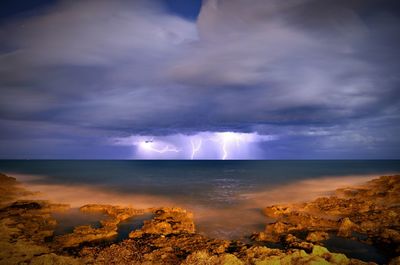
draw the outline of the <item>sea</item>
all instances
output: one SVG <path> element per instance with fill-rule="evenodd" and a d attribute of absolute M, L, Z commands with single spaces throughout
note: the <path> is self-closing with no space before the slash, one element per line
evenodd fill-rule
<path fill-rule="evenodd" d="M 272 222 L 262 214 L 262 208 L 276 203 L 297 202 L 310 200 L 316 197 L 332 194 L 336 188 L 360 184 L 378 176 L 400 174 L 400 160 L 259 160 L 253 161 L 243 160 L 83 160 L 0 160 L 0 172 L 14 176 L 30 189 L 39 190 L 44 198 L 69 203 L 75 208 L 86 203 L 105 203 L 130 205 L 137 208 L 164 206 L 179 206 L 194 212 L 197 229 L 200 233 L 214 237 L 230 239 L 246 239 L 252 232 L 262 231 L 266 223 Z M 384 250 L 375 249 L 370 246 L 346 241 L 349 246 L 344 252 L 353 257 L 376 261 L 385 261 Z M 331 249 L 343 251 L 344 241 L 333 239 Z M 60 223 L 66 222 L 60 214 Z M 124 227 L 130 227 L 125 222 Z"/>

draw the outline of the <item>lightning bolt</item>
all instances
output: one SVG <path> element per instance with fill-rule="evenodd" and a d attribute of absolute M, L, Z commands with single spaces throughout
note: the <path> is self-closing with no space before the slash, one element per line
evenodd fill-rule
<path fill-rule="evenodd" d="M 196 146 L 194 141 L 195 140 L 191 139 L 192 151 L 191 160 L 193 160 L 196 153 L 200 150 L 202 143 L 202 139 L 200 139 L 197 146 Z"/>
<path fill-rule="evenodd" d="M 209 138 L 209 140 L 219 143 L 221 147 L 222 152 L 222 156 L 221 159 L 225 161 L 228 156 L 227 144 L 229 140 L 232 140 L 232 136 L 231 133 L 227 132 L 223 132 L 225 133 L 217 133 L 215 137 Z"/>
<path fill-rule="evenodd" d="M 222 160 L 226 160 L 229 154 L 228 155 L 228 150 L 227 146 L 229 142 L 230 143 L 234 142 L 236 145 L 236 147 L 239 147 L 241 142 L 240 136 L 234 133 L 228 132 L 223 132 L 225 133 L 221 133 L 217 134 L 220 136 L 215 140 L 221 144 L 222 154 L 223 152 L 222 159 Z"/>
<path fill-rule="evenodd" d="M 171 146 L 167 145 L 163 148 L 161 149 L 155 148 L 152 144 L 152 142 L 142 142 L 141 144 L 144 149 L 155 152 L 159 153 L 174 152 L 178 153 L 180 150 L 174 147 L 169 147 Z"/>
<path fill-rule="evenodd" d="M 223 139 L 222 149 L 223 151 L 223 155 L 222 160 L 225 160 L 228 155 L 226 148 L 226 139 Z"/>

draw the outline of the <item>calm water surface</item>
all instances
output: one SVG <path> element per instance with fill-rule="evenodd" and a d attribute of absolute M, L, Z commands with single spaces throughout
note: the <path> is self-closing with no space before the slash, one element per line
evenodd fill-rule
<path fill-rule="evenodd" d="M 237 195 L 250 192 L 262 191 L 273 186 L 287 184 L 295 181 L 333 176 L 366 175 L 379 175 L 396 173 L 400 172 L 400 161 L 396 160 L 340 161 L 147 161 L 117 161 L 99 160 L 95 161 L 79 160 L 0 160 L 0 172 L 44 176 L 43 178 L 29 180 L 33 183 L 59 184 L 66 185 L 95 185 L 99 187 L 105 187 L 121 193 L 143 193 L 171 197 L 171 198 L 180 197 L 189 202 L 223 207 L 236 203 Z"/>

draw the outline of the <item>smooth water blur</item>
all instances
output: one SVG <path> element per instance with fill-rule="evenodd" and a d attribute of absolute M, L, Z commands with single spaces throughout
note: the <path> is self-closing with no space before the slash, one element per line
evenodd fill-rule
<path fill-rule="evenodd" d="M 0 173 L 34 175 L 43 177 L 28 180 L 29 183 L 38 184 L 80 185 L 104 188 L 120 194 L 132 194 L 136 193 L 154 195 L 183 200 L 187 203 L 192 203 L 198 205 L 212 205 L 216 207 L 225 207 L 236 204 L 241 199 L 239 195 L 261 191 L 280 185 L 288 184 L 296 181 L 326 177 L 357 175 L 379 175 L 396 173 L 400 172 L 400 160 L 359 160 L 328 161 L 324 160 L 314 161 L 180 161 L 162 161 L 96 160 L 1 160 L 0 165 Z"/>

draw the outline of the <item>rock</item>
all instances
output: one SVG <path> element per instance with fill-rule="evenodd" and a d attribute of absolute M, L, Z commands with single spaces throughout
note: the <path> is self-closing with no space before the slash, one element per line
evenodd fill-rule
<path fill-rule="evenodd" d="M 270 239 L 268 234 L 267 234 L 264 232 L 255 232 L 257 233 L 253 233 L 250 238 L 255 241 L 271 241 L 276 239 L 274 238 Z"/>
<path fill-rule="evenodd" d="M 143 226 L 140 230 L 131 232 L 129 235 L 130 238 L 140 237 L 144 234 L 159 234 L 163 235 L 185 233 L 195 233 L 195 228 L 193 220 L 193 214 L 186 211 L 180 208 L 162 208 L 155 211 L 155 215 L 153 219 L 145 221 Z"/>
<path fill-rule="evenodd" d="M 0 219 L 10 220 L 9 226 L 14 227 L 18 229 L 19 238 L 26 238 L 30 242 L 34 242 L 38 244 L 43 244 L 48 238 L 52 237 L 54 229 L 57 223 L 55 219 L 51 215 L 48 209 L 50 203 L 46 201 L 31 201 L 21 200 L 15 202 L 8 206 L 4 208 L 0 211 Z"/>
<path fill-rule="evenodd" d="M 80 206 L 80 211 L 85 212 L 101 212 L 106 214 L 110 216 L 111 218 L 116 219 L 120 222 L 129 218 L 136 215 L 140 215 L 145 213 L 145 211 L 141 209 L 135 209 L 131 207 L 125 207 L 109 205 L 93 204 L 89 204 L 81 207 Z"/>
<path fill-rule="evenodd" d="M 388 243 L 400 244 L 400 233 L 398 230 L 386 228 L 385 230 L 384 228 L 380 236 L 380 237 Z"/>
<path fill-rule="evenodd" d="M 59 236 L 56 237 L 54 241 L 58 248 L 67 248 L 76 247 L 83 243 L 105 240 L 114 238 L 117 234 L 117 226 L 104 226 L 100 228 L 94 228 L 89 225 L 79 226 L 74 228 L 73 233 L 68 234 Z"/>
<path fill-rule="evenodd" d="M 33 257 L 44 254 L 50 252 L 50 249 L 46 246 L 33 241 L 28 237 L 26 237 L 21 229 L 17 228 L 17 222 L 8 217 L 0 219 L 0 264 L 20 264 L 25 262 L 29 262 Z"/>
<path fill-rule="evenodd" d="M 40 213 L 46 214 L 47 213 L 59 211 L 64 211 L 70 209 L 70 205 L 66 204 L 56 204 L 46 200 L 17 200 L 6 207 L 2 209 L 2 211 L 13 212 L 20 210 L 25 211 L 29 211 L 40 210 Z"/>
<path fill-rule="evenodd" d="M 347 237 L 351 237 L 352 235 L 353 230 L 355 230 L 356 226 L 348 217 L 347 217 L 342 220 L 341 220 L 338 232 L 338 236 Z"/>
<path fill-rule="evenodd" d="M 337 232 L 338 235 L 344 237 L 351 237 L 354 231 L 363 236 L 357 236 L 356 240 L 360 240 L 374 244 L 389 244 L 389 247 L 396 249 L 399 243 L 400 211 L 400 175 L 394 176 L 385 176 L 375 179 L 357 187 L 351 187 L 337 190 L 335 196 L 324 197 L 318 198 L 310 202 L 298 204 L 289 204 L 269 206 L 264 209 L 264 213 L 269 217 L 277 218 L 273 224 L 267 224 L 264 232 L 253 235 L 254 240 L 278 242 L 282 236 L 291 233 L 309 233 L 308 240 L 314 242 L 325 240 L 327 232 Z M 325 233 L 325 234 L 311 234 L 316 231 Z"/>
<path fill-rule="evenodd" d="M 13 203 L 6 209 L 8 210 L 15 209 L 32 210 L 36 210 L 41 209 L 43 208 L 43 204 L 36 201 L 17 201 Z"/>
<path fill-rule="evenodd" d="M 399 257 L 393 258 L 389 263 L 389 265 L 400 265 L 400 255 Z"/>
<path fill-rule="evenodd" d="M 49 253 L 51 254 L 46 254 L 35 257 L 31 260 L 29 264 L 32 265 L 78 265 L 85 264 L 80 260 L 75 258 L 64 256 L 60 256 L 53 253 Z"/>
<path fill-rule="evenodd" d="M 179 234 L 170 234 L 166 236 L 159 234 L 144 234 L 143 237 L 126 240 L 120 243 L 102 248 L 90 247 L 86 247 L 79 253 L 83 258 L 97 264 L 100 259 L 108 261 L 100 264 L 130 264 L 134 263 L 139 264 L 179 264 L 185 260 L 186 256 L 198 251 L 205 251 L 211 255 L 224 255 L 230 247 L 230 242 L 225 240 L 210 239 L 195 233 L 183 233 Z"/>
<path fill-rule="evenodd" d="M 325 254 L 329 253 L 328 249 L 325 249 L 327 248 L 321 246 L 315 245 L 312 250 L 312 255 L 321 256 L 325 255 Z"/>
<path fill-rule="evenodd" d="M 266 216 L 273 218 L 278 218 L 294 211 L 294 209 L 292 206 L 288 205 L 272 205 L 274 206 L 269 206 L 264 208 L 263 211 Z"/>
<path fill-rule="evenodd" d="M 313 231 L 315 232 L 311 232 L 307 235 L 306 240 L 312 242 L 318 242 L 323 241 L 329 239 L 329 234 L 323 231 Z"/>
<path fill-rule="evenodd" d="M 66 248 L 77 247 L 83 243 L 93 242 L 100 241 L 106 241 L 116 237 L 117 236 L 118 224 L 122 221 L 126 219 L 136 215 L 143 214 L 145 210 L 140 210 L 129 207 L 125 207 L 109 205 L 93 204 L 88 204 L 80 207 L 80 211 L 85 212 L 101 212 L 108 215 L 108 219 L 100 221 L 102 227 L 98 228 L 94 228 L 88 225 L 75 227 L 74 232 L 69 234 L 58 236 L 54 240 L 57 247 L 62 248 Z"/>
<path fill-rule="evenodd" d="M 314 246 L 312 253 L 308 254 L 303 250 L 298 250 L 285 253 L 284 252 L 278 253 L 272 253 L 255 258 L 251 258 L 248 262 L 250 264 L 264 265 L 269 264 L 289 264 L 287 265 L 294 264 L 292 265 L 299 264 L 317 265 L 322 264 L 338 264 L 342 265 L 349 264 L 355 264 L 344 255 L 330 252 L 325 248 L 317 246 Z M 357 264 L 368 264 L 361 261 L 356 260 L 356 262 L 360 262 Z"/>
<path fill-rule="evenodd" d="M 309 251 L 313 248 L 314 245 L 312 243 L 306 242 L 302 240 L 291 234 L 289 234 L 285 237 L 284 238 L 284 244 L 290 248 L 299 249 L 303 249 Z"/>
<path fill-rule="evenodd" d="M 15 178 L 8 176 L 4 174 L 0 173 L 0 207 L 6 205 L 20 197 L 32 194 L 32 192 L 30 192 L 23 188 L 20 184 Z"/>
<path fill-rule="evenodd" d="M 279 242 L 281 237 L 282 236 L 286 234 L 291 229 L 290 225 L 289 225 L 279 221 L 274 223 L 266 225 L 266 227 L 264 233 L 259 235 L 258 239 L 262 239 L 262 241 Z"/>
<path fill-rule="evenodd" d="M 210 255 L 208 252 L 204 251 L 199 251 L 189 255 L 184 262 L 180 263 L 183 265 L 194 265 L 192 264 L 201 265 L 243 265 L 244 263 L 235 256 L 231 254 L 224 254 L 219 256 L 215 255 Z"/>

